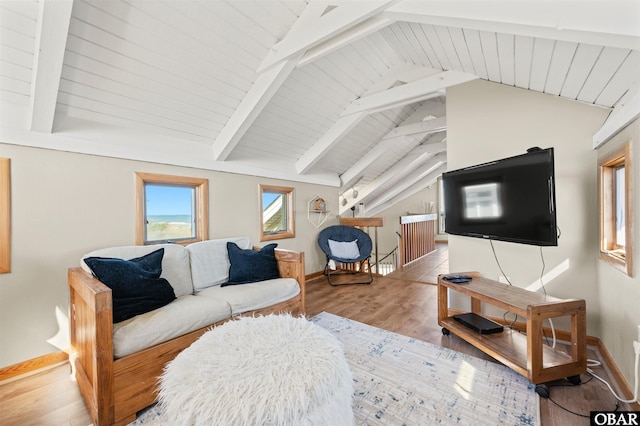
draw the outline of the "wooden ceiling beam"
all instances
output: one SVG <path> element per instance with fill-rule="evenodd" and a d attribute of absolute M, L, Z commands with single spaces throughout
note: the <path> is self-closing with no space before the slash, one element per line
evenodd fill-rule
<path fill-rule="evenodd" d="M 433 108 L 432 105 L 424 104 L 403 121 L 403 124 L 393 129 L 384 136 L 381 141 L 364 155 L 346 171 L 340 175 L 342 191 L 350 187 L 352 183 L 362 175 L 366 168 L 370 166 L 392 147 L 398 147 L 398 140 L 391 140 L 397 137 L 403 137 L 408 142 L 414 141 L 414 143 L 403 144 L 409 146 L 408 152 L 416 146 L 425 135 L 419 135 L 419 138 L 413 133 L 407 132 L 405 136 L 400 135 L 397 130 L 416 123 L 421 123 Z M 440 120 L 440 118 L 428 121 Z M 434 132 L 440 131 L 436 129 Z M 428 130 L 427 133 L 432 133 Z M 441 130 L 446 130 L 446 126 L 445 128 Z"/>
<path fill-rule="evenodd" d="M 298 173 L 302 174 L 306 172 L 334 147 L 343 137 L 363 120 L 367 115 L 365 111 L 360 113 L 338 118 L 324 135 L 314 143 L 310 149 L 306 151 L 304 155 L 296 162 L 295 166 Z"/>
<path fill-rule="evenodd" d="M 344 47 L 349 44 L 368 36 L 396 22 L 390 19 L 377 18 L 373 17 L 344 31 L 338 35 L 307 50 L 303 57 L 298 63 L 298 68 L 306 65 L 320 58 Z"/>
<path fill-rule="evenodd" d="M 609 140 L 633 121 L 640 117 L 640 91 L 637 84 L 633 89 L 628 92 L 613 110 L 603 125 L 593 136 L 593 149 L 597 149 Z"/>
<path fill-rule="evenodd" d="M 53 125 L 64 58 L 73 2 L 72 0 L 40 0 L 39 13 L 36 33 L 29 108 L 30 130 L 38 132 L 51 133 L 53 129 Z"/>
<path fill-rule="evenodd" d="M 262 72 L 281 61 L 298 54 L 302 54 L 308 50 L 329 39 L 348 30 L 381 12 L 399 0 L 372 0 L 365 2 L 349 1 L 336 4 L 321 0 L 312 0 L 296 23 L 287 34 L 285 38 L 273 46 L 271 50 L 257 70 Z"/>
<path fill-rule="evenodd" d="M 545 2 L 533 0 L 512 1 L 508 0 L 498 1 L 466 1 L 463 8 L 459 2 L 433 1 L 403 1 L 387 9 L 379 15 L 393 20 L 467 29 L 532 37 L 629 49 L 637 49 L 640 42 L 640 28 L 637 24 L 637 18 L 640 11 L 640 3 L 622 0 L 598 1 L 590 1 L 587 7 L 576 7 L 576 1 L 560 0 Z"/>
<path fill-rule="evenodd" d="M 399 137 L 408 136 L 419 134 L 425 135 L 445 131 L 447 128 L 446 121 L 446 117 L 439 117 L 431 120 L 418 122 L 406 125 L 396 127 L 384 136 L 383 140 L 391 139 Z"/>
<path fill-rule="evenodd" d="M 389 19 L 366 21 L 381 10 L 399 0 L 377 0 L 364 5 L 351 2 L 342 3 L 330 10 L 331 4 L 326 1 L 311 1 L 305 10 L 292 27 L 285 38 L 274 46 L 259 68 L 256 80 L 212 145 L 213 157 L 215 161 L 225 161 L 250 127 L 293 70 L 298 66 L 308 49 L 319 47 L 308 55 L 304 63 L 310 61 L 367 35 L 391 23 Z M 296 164 L 296 168 L 302 173 L 308 170 L 336 141 L 330 140 L 330 135 L 320 141 L 302 158 Z M 337 131 L 353 118 L 334 125 Z M 317 46 L 332 38 L 336 38 L 323 46 Z"/>
<path fill-rule="evenodd" d="M 406 146 L 407 152 L 419 144 L 420 142 L 419 138 L 412 136 L 407 136 L 399 140 L 397 139 L 384 141 L 376 145 L 351 166 L 347 171 L 340 175 L 340 187 L 343 191 L 351 187 L 356 180 L 360 178 L 367 168 L 373 164 L 389 150 L 394 146 L 397 150 L 398 145 Z"/>
<path fill-rule="evenodd" d="M 478 79 L 475 75 L 457 71 L 447 71 L 414 81 L 380 92 L 369 95 L 356 100 L 341 114 L 344 116 L 364 111 L 371 113 L 422 101 L 444 95 L 446 88 L 455 85 Z"/>
<path fill-rule="evenodd" d="M 446 162 L 431 172 L 420 181 L 411 186 L 397 196 L 388 201 L 373 208 L 366 209 L 366 216 L 374 216 L 385 210 L 393 205 L 406 199 L 424 189 L 436 183 L 439 176 L 447 170 Z"/>
<path fill-rule="evenodd" d="M 437 168 L 445 164 L 446 164 L 446 154 L 439 154 L 429 160 L 423 165 L 416 169 L 383 193 L 379 195 L 365 206 L 367 210 L 369 209 L 373 209 L 383 204 L 392 199 L 422 180 Z"/>
<path fill-rule="evenodd" d="M 363 189 L 358 191 L 359 195 L 357 199 L 349 199 L 345 205 L 340 205 L 339 214 L 345 213 L 352 207 L 359 203 L 364 201 L 372 194 L 378 190 L 384 185 L 394 181 L 398 181 L 424 163 L 435 156 L 436 154 L 432 152 L 428 146 L 419 146 L 379 176 L 372 182 Z"/>
<path fill-rule="evenodd" d="M 306 172 L 334 147 L 339 143 L 341 139 L 363 119 L 369 114 L 376 112 L 426 100 L 432 98 L 442 96 L 446 87 L 477 79 L 477 76 L 455 71 L 446 71 L 383 91 L 374 93 L 355 100 L 345 111 L 325 135 L 320 138 L 296 163 L 296 168 L 301 174 Z M 410 125 L 406 132 L 423 133 L 442 131 L 441 121 L 437 121 L 434 125 L 424 124 Z"/>
<path fill-rule="evenodd" d="M 214 160 L 219 161 L 223 161 L 227 159 L 240 140 L 284 82 L 295 68 L 298 60 L 302 55 L 298 55 L 298 57 L 282 62 L 257 76 L 255 81 L 218 136 L 212 144 L 213 156 Z"/>

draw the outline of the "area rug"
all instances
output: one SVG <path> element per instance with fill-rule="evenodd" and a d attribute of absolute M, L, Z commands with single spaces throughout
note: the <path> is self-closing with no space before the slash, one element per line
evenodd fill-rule
<path fill-rule="evenodd" d="M 330 331 L 343 343 L 345 354 L 354 375 L 355 389 L 353 404 L 356 425 L 539 425 L 538 397 L 533 386 L 523 377 L 502 365 L 480 359 L 419 340 L 323 312 L 310 320 Z M 132 425 L 165 426 L 161 406 L 154 406 L 142 413 Z"/>

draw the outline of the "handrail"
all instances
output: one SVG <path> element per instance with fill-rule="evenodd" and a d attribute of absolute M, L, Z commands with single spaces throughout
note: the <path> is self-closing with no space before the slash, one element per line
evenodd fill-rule
<path fill-rule="evenodd" d="M 393 254 L 398 250 L 398 246 L 395 247 L 395 248 L 381 259 L 380 259 L 372 265 L 372 267 L 377 265 L 377 264 L 382 262 L 383 261 L 388 257 Z"/>
<path fill-rule="evenodd" d="M 370 265 L 371 269 L 375 268 L 375 272 L 378 274 L 381 274 L 381 269 L 389 269 L 384 266 L 383 261 L 391 256 L 392 256 L 392 265 L 391 269 L 387 271 L 387 273 L 397 269 L 398 267 L 398 260 L 396 254 L 398 250 L 398 245 L 392 251 L 383 256 L 383 258 L 376 261 L 374 264 Z M 383 271 L 381 275 L 386 275 Z"/>

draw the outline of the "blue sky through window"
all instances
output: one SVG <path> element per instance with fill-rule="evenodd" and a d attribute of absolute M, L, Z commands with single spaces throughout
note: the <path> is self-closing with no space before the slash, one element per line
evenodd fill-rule
<path fill-rule="evenodd" d="M 282 195 L 283 194 L 278 193 L 263 191 L 263 208 L 265 208 L 269 206 L 276 198 Z"/>
<path fill-rule="evenodd" d="M 165 215 L 192 215 L 193 193 L 193 188 L 189 187 L 164 185 L 146 184 L 146 213 L 148 216 Z"/>

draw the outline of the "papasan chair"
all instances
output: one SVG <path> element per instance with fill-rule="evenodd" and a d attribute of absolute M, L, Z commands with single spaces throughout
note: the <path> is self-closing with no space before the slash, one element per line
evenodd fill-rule
<path fill-rule="evenodd" d="M 370 284 L 373 280 L 372 269 L 369 262 L 372 250 L 372 241 L 367 233 L 355 227 L 340 225 L 336 225 L 325 228 L 321 231 L 318 237 L 318 244 L 326 256 L 326 263 L 324 273 L 327 276 L 329 284 L 333 286 L 340 285 L 363 284 Z M 355 277 L 361 277 L 365 267 L 367 262 L 368 276 L 365 280 L 345 281 L 336 282 L 335 277 L 339 275 L 351 274 Z M 331 264 L 335 262 L 354 265 L 353 270 L 338 270 Z"/>

